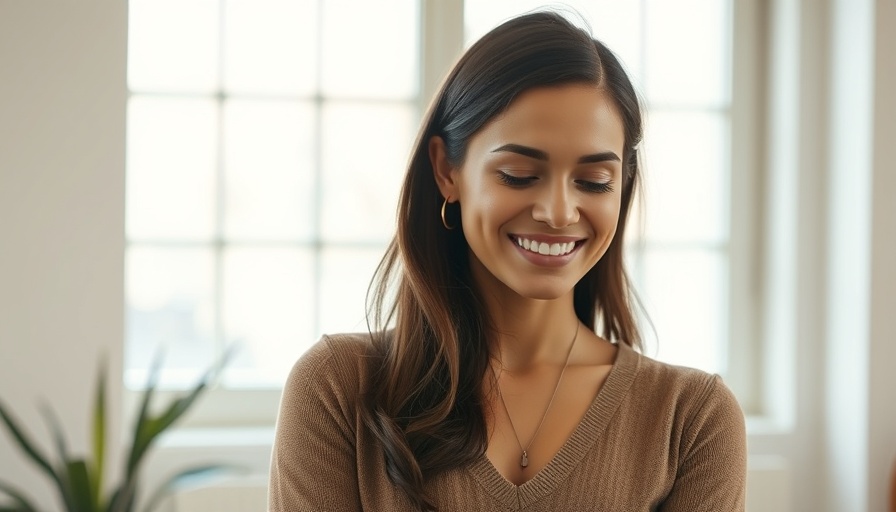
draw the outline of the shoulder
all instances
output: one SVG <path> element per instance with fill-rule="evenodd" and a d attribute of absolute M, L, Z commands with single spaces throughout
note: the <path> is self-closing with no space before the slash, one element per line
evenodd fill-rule
<path fill-rule="evenodd" d="M 654 419 L 659 423 L 682 453 L 689 453 L 708 442 L 714 443 L 718 452 L 726 452 L 732 461 L 738 461 L 737 467 L 745 463 L 746 427 L 743 412 L 737 399 L 719 375 L 692 368 L 664 363 L 630 351 L 637 367 L 630 394 L 633 400 L 642 404 L 638 409 L 643 413 L 649 411 Z"/>
<path fill-rule="evenodd" d="M 342 333 L 323 335 L 320 340 L 309 348 L 298 360 L 295 367 L 305 371 L 315 372 L 327 366 L 349 364 L 365 357 L 372 353 L 372 346 L 371 335 L 367 333 Z"/>
<path fill-rule="evenodd" d="M 634 462 L 629 469 L 634 474 L 648 474 L 655 485 L 656 498 L 661 504 L 656 510 L 674 511 L 744 510 L 744 493 L 746 478 L 746 437 L 744 416 L 735 397 L 719 376 L 697 369 L 663 363 L 640 354 L 625 345 L 618 350 L 614 371 L 618 370 L 615 386 L 619 388 L 621 397 L 612 428 L 628 435 L 619 441 L 625 454 L 634 452 L 633 461 L 651 461 L 647 466 Z"/>
<path fill-rule="evenodd" d="M 720 436 L 727 439 L 732 448 L 740 450 L 745 443 L 745 420 L 743 412 L 736 398 L 720 376 L 697 369 L 660 362 L 627 349 L 635 368 L 633 380 L 629 395 L 629 399 L 641 405 L 635 409 L 643 413 L 650 410 L 655 418 L 662 418 L 672 436 L 678 438 L 683 448 L 708 437 Z"/>
<path fill-rule="evenodd" d="M 704 405 L 708 402 L 735 406 L 739 415 L 741 414 L 735 397 L 719 375 L 706 372 L 698 369 L 661 362 L 636 352 L 629 347 L 621 348 L 623 356 L 632 359 L 635 375 L 634 384 L 636 393 L 640 390 L 644 396 L 661 401 L 673 401 L 681 405 Z"/>
<path fill-rule="evenodd" d="M 629 412 L 650 419 L 649 423 L 639 422 L 641 439 L 653 439 L 665 452 L 674 481 L 662 510 L 742 510 L 746 475 L 746 432 L 744 415 L 736 398 L 720 376 L 697 369 L 663 363 L 629 350 L 629 355 L 637 368 L 629 394 L 632 400 L 640 405 Z"/>
<path fill-rule="evenodd" d="M 351 395 L 357 396 L 364 391 L 365 384 L 374 366 L 374 352 L 370 333 L 344 333 L 325 335 L 302 355 L 294 365 L 290 373 L 284 388 L 284 397 L 313 393 L 316 394 L 327 389 L 330 396 Z"/>

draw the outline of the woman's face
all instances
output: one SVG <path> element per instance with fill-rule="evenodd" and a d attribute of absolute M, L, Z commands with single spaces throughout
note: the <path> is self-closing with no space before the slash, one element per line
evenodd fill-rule
<path fill-rule="evenodd" d="M 506 111 L 491 121 L 472 137 L 462 166 L 454 169 L 445 163 L 438 139 L 431 147 L 437 177 L 442 193 L 460 203 L 463 231 L 471 251 L 472 272 L 482 291 L 501 294 L 511 291 L 525 298 L 550 300 L 569 294 L 574 286 L 602 257 L 614 236 L 620 212 L 624 134 L 622 121 L 608 94 L 595 86 L 578 84 L 532 89 L 519 96 Z"/>

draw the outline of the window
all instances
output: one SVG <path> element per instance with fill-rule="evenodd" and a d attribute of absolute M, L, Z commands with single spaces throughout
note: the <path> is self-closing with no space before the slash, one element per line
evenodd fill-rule
<path fill-rule="evenodd" d="M 226 386 L 240 388 L 279 387 L 297 355 L 323 332 L 365 329 L 363 300 L 367 284 L 393 230 L 394 209 L 403 168 L 418 122 L 418 6 L 414 0 L 384 2 L 255 0 L 132 0 L 130 12 L 127 226 L 127 273 L 128 327 L 126 361 L 128 384 L 138 387 L 159 344 L 168 345 L 163 383 L 175 387 L 187 385 L 226 346 L 235 344 L 240 348 L 225 377 Z"/>
<path fill-rule="evenodd" d="M 227 344 L 243 347 L 224 378 L 230 390 L 277 390 L 297 356 L 324 332 L 364 330 L 364 296 L 371 275 L 393 231 L 395 200 L 425 98 L 420 84 L 434 82 L 447 71 L 421 65 L 421 47 L 443 44 L 426 38 L 426 27 L 452 30 L 433 17 L 430 3 L 411 0 L 360 2 L 345 0 L 130 0 L 127 226 L 127 321 L 126 382 L 138 388 L 159 345 L 168 345 L 164 383 L 175 388 L 189 384 Z M 738 216 L 732 201 L 732 5 L 730 0 L 638 1 L 583 0 L 569 3 L 592 23 L 594 33 L 620 56 L 647 102 L 648 124 L 645 146 L 646 221 L 634 216 L 632 229 L 630 269 L 656 328 L 658 343 L 648 342 L 648 355 L 728 375 L 742 375 L 741 346 L 749 343 L 747 334 L 731 327 L 749 299 L 749 290 L 732 281 L 732 247 L 740 242 L 730 220 Z M 504 19 L 542 4 L 529 1 L 460 1 L 439 6 L 464 18 L 465 34 L 453 37 L 470 42 Z M 750 394 L 749 379 L 734 378 L 732 385 L 743 400 Z"/>

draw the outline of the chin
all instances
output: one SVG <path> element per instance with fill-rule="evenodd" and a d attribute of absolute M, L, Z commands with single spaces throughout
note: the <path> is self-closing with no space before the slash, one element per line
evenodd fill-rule
<path fill-rule="evenodd" d="M 522 297 L 528 299 L 549 301 L 559 299 L 566 296 L 572 292 L 575 284 L 569 285 L 558 283 L 530 283 L 519 286 L 511 287 L 515 292 Z"/>
<path fill-rule="evenodd" d="M 547 290 L 540 290 L 536 292 L 520 294 L 522 296 L 528 299 L 545 301 L 549 301 L 556 300 L 566 295 L 569 291 L 561 293 Z"/>

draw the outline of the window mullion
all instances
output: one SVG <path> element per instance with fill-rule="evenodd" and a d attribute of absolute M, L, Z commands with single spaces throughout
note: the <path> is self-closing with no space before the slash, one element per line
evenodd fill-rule
<path fill-rule="evenodd" d="M 446 74 L 464 49 L 464 0 L 420 0 L 420 38 L 421 46 L 419 54 L 420 83 L 419 92 L 419 112 L 425 111 L 431 98 L 433 98 Z"/>
<path fill-rule="evenodd" d="M 760 371 L 762 310 L 759 306 L 762 282 L 758 266 L 763 250 L 758 234 L 763 209 L 759 194 L 762 184 L 762 160 L 764 152 L 760 138 L 761 128 L 763 124 L 760 93 L 765 82 L 764 68 L 759 63 L 764 53 L 760 6 L 753 2 L 734 2 L 730 6 L 732 32 L 730 38 L 731 50 L 729 59 L 731 96 L 729 145 L 728 154 L 731 167 L 727 185 L 730 202 L 729 239 L 728 255 L 730 283 L 729 290 L 729 317 L 728 384 L 736 391 L 748 415 L 762 413 L 761 385 L 763 377 Z"/>

